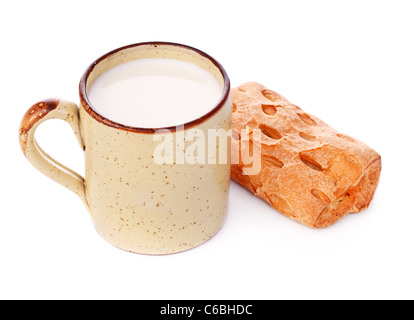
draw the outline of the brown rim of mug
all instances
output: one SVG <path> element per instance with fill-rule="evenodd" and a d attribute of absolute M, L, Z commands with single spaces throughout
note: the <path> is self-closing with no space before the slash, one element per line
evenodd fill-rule
<path fill-rule="evenodd" d="M 82 106 L 89 115 L 102 124 L 115 128 L 132 132 L 153 134 L 158 130 L 168 130 L 173 132 L 182 128 L 186 129 L 200 124 L 210 118 L 220 110 L 225 104 L 230 94 L 230 81 L 226 71 L 219 62 L 207 54 L 200 50 L 186 45 L 169 42 L 144 42 L 133 44 L 119 48 L 107 53 L 96 60 L 91 64 L 82 76 L 79 86 L 79 92 Z M 177 46 L 194 52 L 206 58 L 218 68 L 224 80 L 224 86 L 222 95 L 214 108 L 206 114 L 199 118 L 186 123 L 170 127 L 152 128 L 146 128 L 134 127 L 121 124 L 108 119 L 101 115 L 95 110 L 90 102 L 86 93 L 86 85 L 88 77 L 98 63 L 104 60 L 108 57 L 116 53 L 131 48 L 138 47 L 141 46 L 154 46 L 155 48 L 158 46 Z"/>

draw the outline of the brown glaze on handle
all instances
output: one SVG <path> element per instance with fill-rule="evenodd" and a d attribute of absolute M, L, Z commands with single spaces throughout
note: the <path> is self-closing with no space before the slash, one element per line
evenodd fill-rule
<path fill-rule="evenodd" d="M 82 149 L 84 149 L 79 126 L 79 110 L 76 104 L 67 101 L 56 99 L 48 99 L 35 104 L 27 111 L 22 120 L 20 125 L 19 134 L 20 145 L 25 156 L 31 164 L 44 174 L 55 181 L 64 186 L 78 195 L 87 207 L 84 178 L 75 172 L 64 166 L 52 158 L 41 149 L 37 143 L 34 137 L 35 132 L 38 126 L 45 121 L 51 119 L 60 119 L 66 121 L 72 128 Z"/>
<path fill-rule="evenodd" d="M 28 133 L 38 121 L 45 117 L 48 113 L 56 109 L 59 104 L 59 100 L 55 99 L 48 99 L 38 103 L 34 105 L 27 111 L 22 120 L 20 126 L 19 134 L 20 138 L 20 143 L 23 153 L 26 155 Z"/>

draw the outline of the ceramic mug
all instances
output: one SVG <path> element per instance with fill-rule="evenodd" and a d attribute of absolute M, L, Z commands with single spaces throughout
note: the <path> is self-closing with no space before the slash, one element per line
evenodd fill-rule
<path fill-rule="evenodd" d="M 225 219 L 227 208 L 230 179 L 230 150 L 227 151 L 227 163 L 199 164 L 178 163 L 166 164 L 158 164 L 154 162 L 153 155 L 154 149 L 159 142 L 155 142 L 154 135 L 163 135 L 164 129 L 176 139 L 187 130 L 196 128 L 206 133 L 210 129 L 218 129 L 231 130 L 232 102 L 230 92 L 230 82 L 226 72 L 218 62 L 200 50 L 179 44 L 160 42 L 149 42 L 136 44 L 116 49 L 93 62 L 81 78 L 79 90 L 80 98 L 80 107 L 73 103 L 63 100 L 51 99 L 40 102 L 31 107 L 25 115 L 20 125 L 20 144 L 26 158 L 41 172 L 78 195 L 88 209 L 96 229 L 101 236 L 117 247 L 132 252 L 146 254 L 167 254 L 183 251 L 199 245 L 214 236 L 220 229 Z M 222 96 L 216 106 L 212 106 L 212 110 L 200 118 L 176 127 L 150 129 L 125 126 L 104 117 L 95 110 L 88 99 L 88 90 L 97 78 L 110 68 L 126 62 L 138 59 L 159 57 L 160 56 L 190 62 L 207 70 L 216 78 L 223 88 Z M 85 177 L 81 176 L 54 160 L 41 149 L 34 138 L 35 131 L 40 124 L 50 119 L 61 119 L 70 124 L 85 155 Z"/>

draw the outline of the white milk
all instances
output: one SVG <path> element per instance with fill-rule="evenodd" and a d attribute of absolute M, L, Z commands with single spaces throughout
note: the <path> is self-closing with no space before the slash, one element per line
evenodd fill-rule
<path fill-rule="evenodd" d="M 148 58 L 133 61 L 117 66 L 107 71 L 93 83 L 88 93 L 89 99 L 94 109 L 104 117 L 121 124 L 129 126 L 145 128 L 159 128 L 180 125 L 199 118 L 213 109 L 222 95 L 223 89 L 215 77 L 202 68 L 190 63 L 172 59 Z"/>

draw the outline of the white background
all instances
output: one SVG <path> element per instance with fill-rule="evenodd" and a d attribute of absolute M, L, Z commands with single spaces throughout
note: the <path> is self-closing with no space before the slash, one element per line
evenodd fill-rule
<path fill-rule="evenodd" d="M 414 123 L 414 5 L 412 1 L 211 1 L 4 1 L 0 4 L 1 56 L 1 133 L 0 282 L 0 299 L 414 299 L 414 287 L 413 131 Z M 196 47 L 212 55 L 224 65 L 234 86 L 250 81 L 257 81 L 278 92 L 308 112 L 319 117 L 336 129 L 362 140 L 383 156 L 383 171 L 380 184 L 370 208 L 361 214 L 348 216 L 327 229 L 313 230 L 291 221 L 236 184 L 232 182 L 228 218 L 221 232 L 207 243 L 184 253 L 167 256 L 147 256 L 128 253 L 111 246 L 97 234 L 86 210 L 76 196 L 39 173 L 24 158 L 18 144 L 18 126 L 25 111 L 35 102 L 48 97 L 59 97 L 78 102 L 77 87 L 82 73 L 91 62 L 108 51 L 127 44 L 154 40 L 178 42 Z M 79 172 L 83 171 L 83 155 L 70 128 L 62 122 L 51 121 L 38 129 L 37 139 L 44 149 L 58 160 Z"/>

